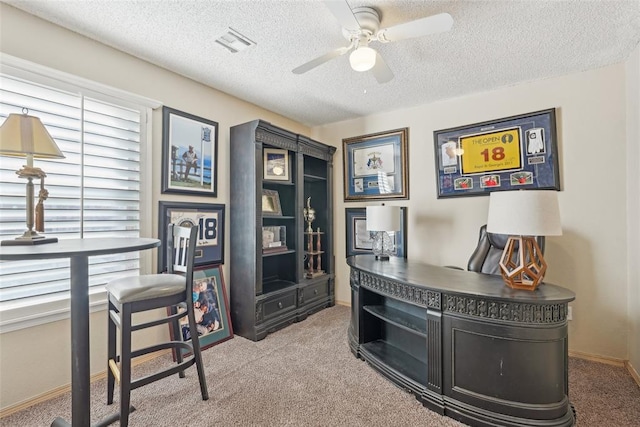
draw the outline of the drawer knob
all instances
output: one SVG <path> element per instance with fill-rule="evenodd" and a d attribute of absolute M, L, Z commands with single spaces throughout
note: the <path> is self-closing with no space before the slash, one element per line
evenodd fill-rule
<path fill-rule="evenodd" d="M 282 302 L 278 302 L 278 308 L 282 308 L 283 306 Z"/>
<path fill-rule="evenodd" d="M 316 289 L 314 289 L 314 294 L 317 295 L 318 294 L 318 290 Z"/>

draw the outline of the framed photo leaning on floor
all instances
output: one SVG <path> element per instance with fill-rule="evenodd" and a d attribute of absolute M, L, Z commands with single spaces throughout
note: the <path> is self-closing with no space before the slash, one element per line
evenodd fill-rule
<path fill-rule="evenodd" d="M 199 267 L 194 273 L 193 294 L 195 314 L 201 350 L 204 350 L 229 339 L 233 338 L 233 332 L 222 269 L 220 265 Z M 180 319 L 180 338 L 184 341 L 188 341 L 192 338 L 189 332 L 187 316 Z M 173 340 L 177 337 L 170 323 L 170 331 Z M 182 349 L 184 357 L 191 354 L 187 351 Z M 174 349 L 174 361 L 176 357 Z"/>

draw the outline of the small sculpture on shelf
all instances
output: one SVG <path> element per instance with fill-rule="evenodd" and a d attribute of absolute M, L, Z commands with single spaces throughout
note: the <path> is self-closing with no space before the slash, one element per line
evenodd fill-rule
<path fill-rule="evenodd" d="M 312 233 L 313 231 L 311 223 L 315 220 L 315 210 L 311 207 L 310 203 L 311 197 L 307 197 L 307 207 L 303 209 L 304 218 L 308 225 L 307 226 L 307 230 L 305 230 L 309 233 Z"/>
<path fill-rule="evenodd" d="M 306 252 L 307 266 L 305 270 L 305 278 L 313 278 L 324 274 L 325 273 L 321 268 L 321 257 L 324 252 L 321 247 L 321 235 L 325 233 L 320 231 L 320 227 L 314 232 L 311 224 L 315 218 L 315 211 L 310 204 L 311 196 L 307 200 L 307 206 L 303 211 L 305 220 L 307 223 L 307 229 L 304 234 L 307 235 L 307 248 Z M 315 245 L 314 242 L 314 235 L 315 237 Z"/>

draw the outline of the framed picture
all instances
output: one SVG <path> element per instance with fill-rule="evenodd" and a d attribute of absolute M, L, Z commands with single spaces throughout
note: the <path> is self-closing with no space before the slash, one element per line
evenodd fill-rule
<path fill-rule="evenodd" d="M 159 201 L 159 223 L 158 236 L 162 243 L 158 253 L 158 272 L 166 271 L 166 235 L 168 224 L 172 223 L 181 226 L 188 226 L 199 225 L 200 227 L 196 250 L 195 265 L 199 266 L 224 263 L 224 235 L 225 205 L 221 204 L 170 202 Z"/>
<path fill-rule="evenodd" d="M 486 195 L 493 191 L 524 189 L 551 189 L 560 190 L 559 164 L 556 128 L 555 109 L 546 110 L 448 129 L 434 131 L 434 141 L 438 198 L 482 195 Z"/>
<path fill-rule="evenodd" d="M 408 127 L 395 130 L 379 133 L 343 139 L 344 187 L 344 201 L 354 201 L 372 199 L 409 199 L 408 176 Z"/>
<path fill-rule="evenodd" d="M 271 148 L 264 148 L 263 153 L 264 162 L 263 169 L 263 180 L 282 181 L 290 181 L 289 162 L 289 155 L 288 150 Z"/>
<path fill-rule="evenodd" d="M 217 171 L 218 133 L 218 123 L 167 107 L 163 107 L 163 118 L 162 151 L 163 155 L 162 176 L 162 193 L 178 193 L 217 197 Z"/>
<path fill-rule="evenodd" d="M 373 232 L 366 231 L 366 208 L 346 208 L 346 256 L 362 254 L 369 254 L 373 253 Z M 407 219 L 407 207 L 401 207 L 401 230 L 390 234 L 395 244 L 395 248 L 392 254 L 393 256 L 407 258 L 407 229 L 406 225 Z"/>
<path fill-rule="evenodd" d="M 194 297 L 194 308 L 201 351 L 206 349 L 229 339 L 233 338 L 233 333 L 228 301 L 226 295 L 226 289 L 221 266 L 205 266 L 194 271 L 193 291 Z M 180 336 L 183 341 L 188 341 L 192 339 L 188 325 L 188 320 L 186 316 L 180 319 Z M 170 332 L 175 340 L 176 332 L 170 322 Z M 186 350 L 181 350 L 184 357 L 191 354 Z M 174 349 L 174 361 L 176 355 Z"/>
<path fill-rule="evenodd" d="M 262 189 L 262 216 L 282 216 L 282 212 L 279 193 L 275 190 Z"/>

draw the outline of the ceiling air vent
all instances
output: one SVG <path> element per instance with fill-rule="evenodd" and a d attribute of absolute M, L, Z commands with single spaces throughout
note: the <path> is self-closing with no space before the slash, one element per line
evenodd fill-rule
<path fill-rule="evenodd" d="M 229 28 L 227 33 L 215 40 L 217 43 L 221 45 L 233 53 L 236 53 L 255 45 L 256 43 L 252 41 L 235 30 L 231 28 Z"/>

